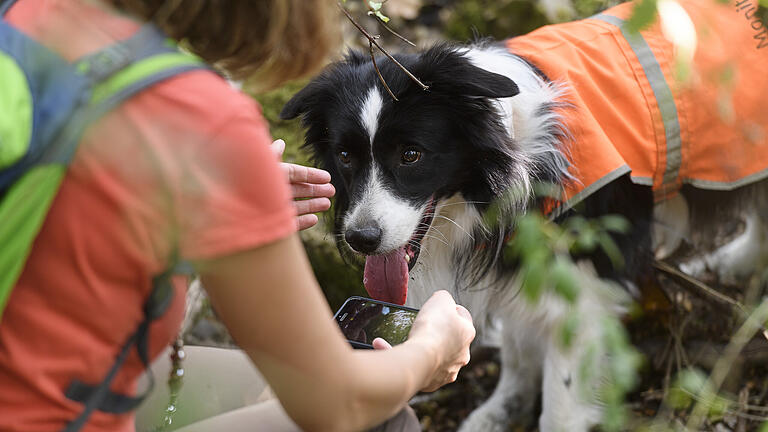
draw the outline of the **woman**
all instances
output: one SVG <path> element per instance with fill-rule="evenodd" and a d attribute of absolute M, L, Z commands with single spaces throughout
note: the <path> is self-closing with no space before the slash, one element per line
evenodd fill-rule
<path fill-rule="evenodd" d="M 164 271 L 175 254 L 195 264 L 215 308 L 247 356 L 265 376 L 284 409 L 296 425 L 306 430 L 359 430 L 376 425 L 396 413 L 417 390 L 432 390 L 452 380 L 469 358 L 468 346 L 475 334 L 467 312 L 442 291 L 425 304 L 406 344 L 373 352 L 353 351 L 345 342 L 316 283 L 295 230 L 297 224 L 289 187 L 269 145 L 269 133 L 257 106 L 212 72 L 196 70 L 165 81 L 121 104 L 87 131 L 8 303 L 0 328 L 0 430 L 59 430 L 81 413 L 83 405 L 64 393 L 71 382 L 99 383 L 121 346 L 143 316 L 142 306 L 150 291 L 152 277 Z M 235 77 L 265 88 L 316 70 L 335 44 L 335 13 L 332 1 L 284 0 L 258 1 L 150 0 L 20 0 L 5 17 L 13 26 L 72 61 L 130 36 L 148 19 L 201 57 Z M 172 307 L 150 329 L 149 355 L 156 358 L 177 332 L 183 313 L 184 281 L 179 279 Z M 82 430 L 133 430 L 133 414 L 96 411 Z M 132 352 L 110 388 L 114 394 L 136 394 L 136 381 L 144 367 Z M 299 213 L 316 211 L 328 205 L 322 198 L 301 208 Z M 312 224 L 312 217 L 303 215 L 298 225 Z M 298 193 L 308 186 L 300 181 L 293 189 Z"/>

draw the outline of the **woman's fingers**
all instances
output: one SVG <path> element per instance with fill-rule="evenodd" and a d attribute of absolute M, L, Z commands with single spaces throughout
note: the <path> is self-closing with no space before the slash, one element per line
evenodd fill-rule
<path fill-rule="evenodd" d="M 293 198 L 309 198 L 324 197 L 331 198 L 335 193 L 335 189 L 333 185 L 329 183 L 322 184 L 300 183 L 291 183 L 291 189 Z"/>
<path fill-rule="evenodd" d="M 310 228 L 316 225 L 319 219 L 316 215 L 312 214 L 307 214 L 303 215 L 296 216 L 296 224 L 299 231 Z"/>
<path fill-rule="evenodd" d="M 382 338 L 375 338 L 372 342 L 372 346 L 377 350 L 388 349 L 392 348 L 391 344 L 390 344 L 385 340 Z"/>
<path fill-rule="evenodd" d="M 289 163 L 281 163 L 282 167 L 289 179 L 290 183 L 302 183 L 323 184 L 330 183 L 331 177 L 328 172 L 317 168 L 308 167 Z"/>
<path fill-rule="evenodd" d="M 278 159 L 281 159 L 283 153 L 286 145 L 283 139 L 278 139 L 271 144 L 271 148 L 273 152 L 274 152 Z"/>
<path fill-rule="evenodd" d="M 318 217 L 312 213 L 324 212 L 330 208 L 330 198 L 334 196 L 335 188 L 330 183 L 331 177 L 329 173 L 323 170 L 289 163 L 281 163 L 282 168 L 289 181 L 293 198 L 302 200 L 294 201 L 297 214 L 296 225 L 298 230 L 303 230 L 318 224 Z M 279 139 L 271 143 L 271 149 L 278 159 L 282 157 L 286 145 L 283 140 Z"/>
<path fill-rule="evenodd" d="M 325 211 L 329 209 L 331 204 L 329 198 L 313 198 L 305 200 L 294 201 L 295 208 L 298 215 L 303 215 Z"/>
<path fill-rule="evenodd" d="M 472 317 L 470 313 L 464 306 L 456 304 L 456 310 L 459 315 L 463 318 L 467 319 L 471 323 L 473 322 Z"/>

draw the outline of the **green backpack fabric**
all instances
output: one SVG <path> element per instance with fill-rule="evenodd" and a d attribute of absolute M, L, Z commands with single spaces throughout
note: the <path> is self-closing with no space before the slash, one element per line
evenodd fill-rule
<path fill-rule="evenodd" d="M 14 1 L 0 1 L 0 320 L 11 292 L 19 277 L 38 233 L 86 128 L 131 96 L 161 81 L 185 72 L 206 67 L 196 57 L 182 52 L 153 25 L 145 25 L 132 37 L 77 61 L 70 63 L 9 25 L 2 17 Z M 147 344 L 149 323 L 163 314 L 171 300 L 172 292 L 170 277 L 174 271 L 170 270 L 154 278 L 152 293 L 144 305 L 145 318 L 116 355 L 115 363 L 101 383 L 91 385 L 74 380 L 66 392 L 67 397 L 84 404 L 83 412 L 67 426 L 66 431 L 80 430 L 93 410 L 120 413 L 135 409 L 143 398 L 114 394 L 109 389 L 110 384 L 134 344 L 143 362 L 148 365 Z"/>

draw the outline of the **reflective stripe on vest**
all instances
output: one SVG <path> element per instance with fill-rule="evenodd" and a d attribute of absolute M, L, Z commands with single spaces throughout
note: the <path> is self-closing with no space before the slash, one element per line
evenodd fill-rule
<path fill-rule="evenodd" d="M 680 123 L 678 117 L 678 111 L 670 87 L 653 52 L 643 37 L 640 33 L 630 31 L 626 28 L 625 21 L 612 15 L 599 14 L 590 18 L 599 20 L 613 25 L 620 29 L 621 33 L 629 44 L 637 58 L 653 91 L 656 101 L 656 105 L 663 122 L 665 133 L 666 155 L 666 164 L 661 183 L 659 187 L 661 191 L 673 191 L 677 189 L 677 183 L 681 160 L 681 148 Z M 651 184 L 654 184 L 653 179 L 649 179 Z"/>

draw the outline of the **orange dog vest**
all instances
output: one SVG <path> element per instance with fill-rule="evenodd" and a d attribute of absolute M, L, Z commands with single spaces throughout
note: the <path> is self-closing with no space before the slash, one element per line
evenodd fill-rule
<path fill-rule="evenodd" d="M 696 28 L 697 46 L 687 77 L 679 80 L 676 68 L 676 47 L 664 36 L 658 17 L 655 24 L 638 34 L 625 29 L 624 21 L 632 13 L 632 3 L 625 3 L 585 20 L 544 27 L 527 35 L 507 40 L 510 51 L 527 58 L 551 79 L 568 85 L 567 99 L 575 108 L 563 110 L 564 119 L 574 138 L 569 154 L 575 181 L 565 187 L 561 210 L 571 207 L 611 181 L 629 172 L 633 183 L 652 186 L 656 200 L 668 199 L 685 184 L 712 190 L 730 190 L 768 177 L 768 40 L 768 36 L 755 30 L 754 20 L 737 5 L 722 5 L 715 1 L 680 1 Z"/>

